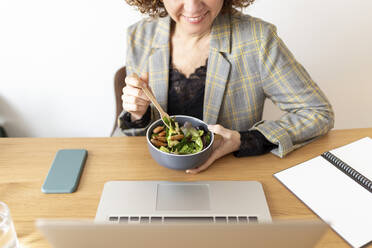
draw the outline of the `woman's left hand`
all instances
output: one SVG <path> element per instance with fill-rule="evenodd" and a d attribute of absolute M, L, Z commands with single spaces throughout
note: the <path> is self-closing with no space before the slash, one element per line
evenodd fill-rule
<path fill-rule="evenodd" d="M 193 169 L 186 170 L 186 173 L 195 174 L 207 169 L 214 161 L 226 155 L 239 149 L 241 141 L 240 140 L 240 133 L 233 130 L 227 129 L 220 125 L 208 125 L 208 129 L 212 132 L 216 134 L 212 148 L 212 152 L 210 156 L 206 162 L 197 168 Z M 217 135 L 221 136 L 221 138 L 216 138 Z"/>

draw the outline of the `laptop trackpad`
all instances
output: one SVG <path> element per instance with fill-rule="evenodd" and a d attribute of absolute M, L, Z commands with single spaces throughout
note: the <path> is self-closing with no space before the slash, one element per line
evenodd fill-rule
<path fill-rule="evenodd" d="M 156 210 L 210 210 L 210 206 L 209 187 L 207 184 L 194 185 L 176 184 L 158 184 L 157 191 Z"/>

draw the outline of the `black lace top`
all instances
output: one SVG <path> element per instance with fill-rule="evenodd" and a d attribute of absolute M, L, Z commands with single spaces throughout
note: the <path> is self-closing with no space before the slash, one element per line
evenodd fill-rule
<path fill-rule="evenodd" d="M 207 64 L 198 68 L 188 78 L 171 65 L 169 73 L 168 107 L 167 111 L 169 115 L 187 115 L 202 119 L 203 119 L 203 108 L 204 94 L 207 66 Z M 241 136 L 241 142 L 240 149 L 233 154 L 237 157 L 240 157 L 265 154 L 277 146 L 268 141 L 261 133 L 255 130 L 250 131 L 244 131 L 240 132 Z M 130 121 L 130 115 L 128 112 L 123 118 L 123 124 L 128 127 L 136 128 L 144 127 L 148 124 L 151 118 L 149 107 L 146 113 L 140 120 L 133 122 Z"/>
<path fill-rule="evenodd" d="M 206 74 L 206 70 L 207 66 L 205 65 L 198 68 L 188 78 L 171 65 L 169 73 L 168 106 L 168 115 L 174 115 L 179 114 L 192 116 L 202 120 L 203 118 L 203 108 L 204 94 Z"/>

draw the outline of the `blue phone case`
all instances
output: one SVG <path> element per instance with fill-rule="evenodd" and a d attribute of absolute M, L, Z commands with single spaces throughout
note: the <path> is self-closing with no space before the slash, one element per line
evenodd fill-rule
<path fill-rule="evenodd" d="M 87 151 L 83 149 L 66 149 L 58 151 L 42 187 L 42 193 L 71 193 L 75 191 L 78 185 L 79 181 L 86 159 L 87 155 Z"/>

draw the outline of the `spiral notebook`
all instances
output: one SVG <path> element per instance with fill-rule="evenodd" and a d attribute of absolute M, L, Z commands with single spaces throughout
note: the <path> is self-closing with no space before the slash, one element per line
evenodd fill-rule
<path fill-rule="evenodd" d="M 372 242 L 372 139 L 367 137 L 330 151 L 298 165 L 274 174 L 275 177 L 322 219 L 326 222 L 347 242 L 354 247 L 360 247 Z"/>

